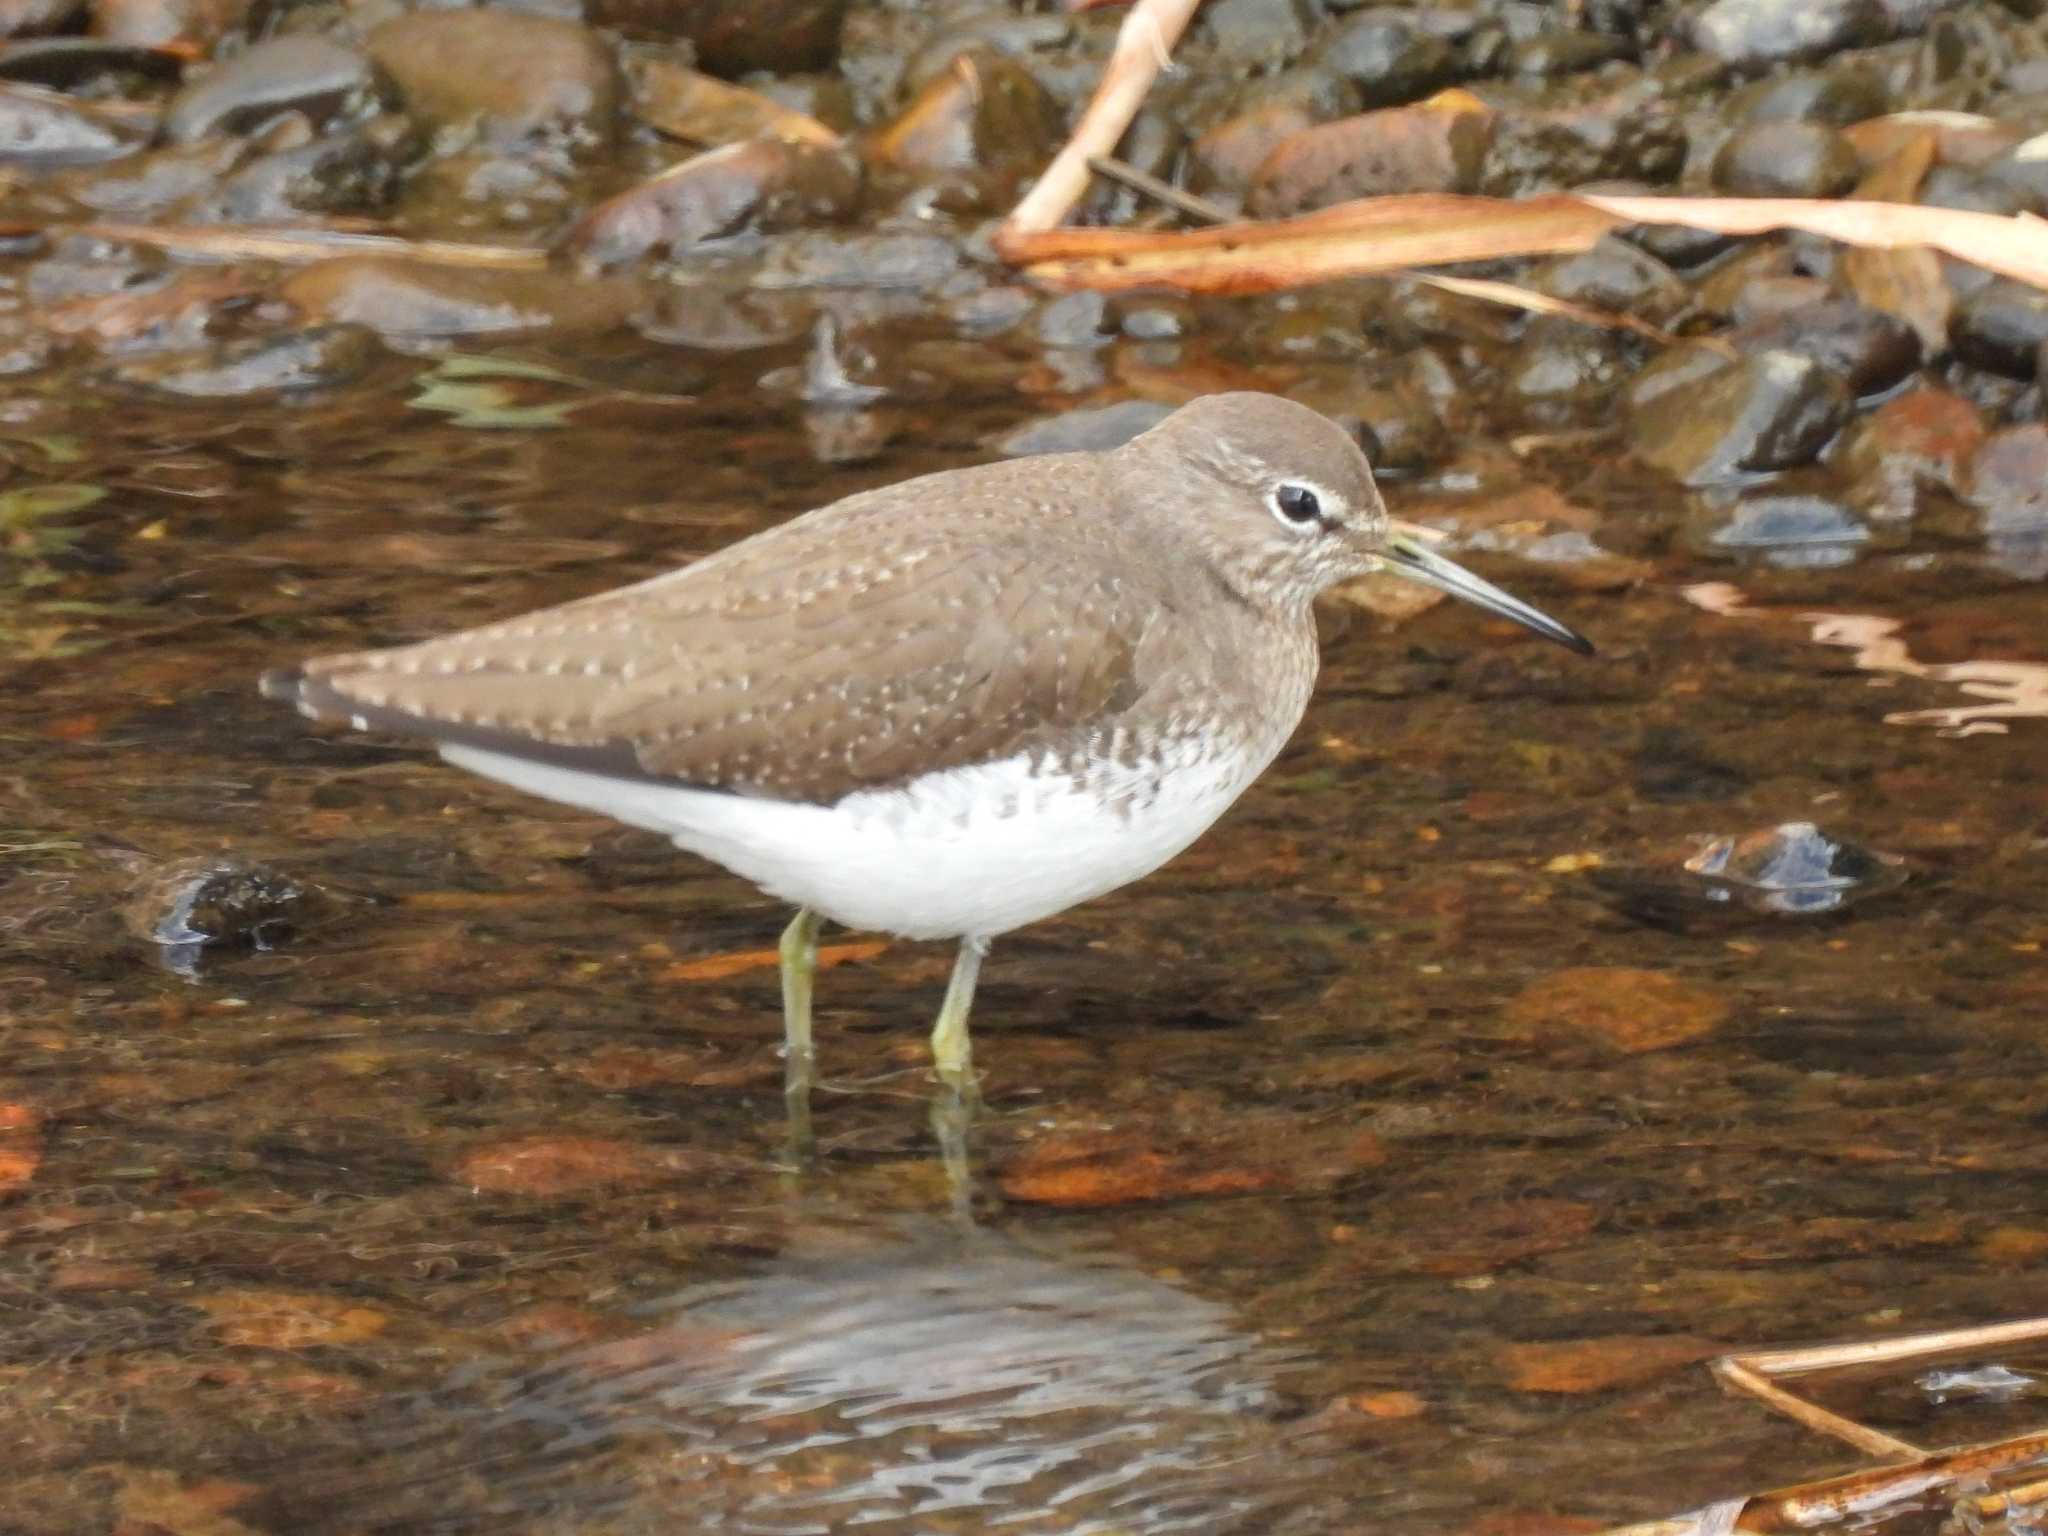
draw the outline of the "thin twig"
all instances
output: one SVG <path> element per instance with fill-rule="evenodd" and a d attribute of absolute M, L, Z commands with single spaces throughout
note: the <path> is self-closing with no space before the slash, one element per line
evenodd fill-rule
<path fill-rule="evenodd" d="M 1841 1440 L 1877 1457 L 1908 1459 L 1927 1455 L 1924 1449 L 1827 1410 L 1787 1392 L 1747 1366 L 1742 1356 L 1727 1356 L 1713 1362 L 1712 1372 L 1726 1387 L 1752 1397 L 1810 1429 Z"/>
<path fill-rule="evenodd" d="M 1183 190 L 1110 155 L 1089 156 L 1088 166 L 1094 172 L 1115 181 L 1203 223 L 1225 223 L 1234 216 L 1231 211 L 1209 200 Z"/>
<path fill-rule="evenodd" d="M 1139 0 L 1123 24 L 1099 86 L 1071 136 L 998 232 L 998 239 L 1053 228 L 1065 219 L 1087 189 L 1091 157 L 1111 154 L 1140 107 L 1153 79 L 1170 60 L 1170 51 L 1188 23 L 1200 0 Z"/>
<path fill-rule="evenodd" d="M 227 260 L 317 261 L 348 254 L 388 254 L 440 265 L 527 270 L 545 267 L 549 255 L 542 249 L 413 239 L 387 234 L 308 227 L 208 226 L 154 226 L 115 222 L 45 225 L 46 234 L 72 234 Z"/>

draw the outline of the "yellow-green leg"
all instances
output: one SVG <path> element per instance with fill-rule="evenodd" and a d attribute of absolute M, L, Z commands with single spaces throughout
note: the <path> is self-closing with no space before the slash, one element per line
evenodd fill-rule
<path fill-rule="evenodd" d="M 812 1000 L 821 917 L 810 909 L 800 909 L 782 934 L 779 947 L 785 1026 L 785 1091 L 791 1153 L 795 1160 L 808 1160 L 813 1144 L 809 1097 L 814 1075 L 814 1055 L 812 1033 Z"/>
<path fill-rule="evenodd" d="M 965 1101 L 971 1102 L 979 1097 L 972 1066 L 968 1021 L 982 956 L 987 952 L 987 939 L 970 936 L 962 938 L 942 1007 L 931 1036 L 931 1046 L 939 1080 Z"/>

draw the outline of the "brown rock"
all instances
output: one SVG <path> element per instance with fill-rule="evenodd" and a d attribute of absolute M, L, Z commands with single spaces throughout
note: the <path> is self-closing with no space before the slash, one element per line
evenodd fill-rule
<path fill-rule="evenodd" d="M 1055 149 L 1064 130 L 1063 115 L 1057 103 L 1022 63 L 989 49 L 979 48 L 962 53 L 924 86 L 896 118 L 879 130 L 867 146 L 871 162 L 916 176 L 971 172 L 1019 175 L 1036 172 Z"/>
<path fill-rule="evenodd" d="M 211 54 L 218 43 L 247 20 L 253 0 L 92 0 L 91 33 L 107 41 L 149 47 L 172 47 L 203 56 Z"/>
<path fill-rule="evenodd" d="M 752 0 L 742 5 L 729 0 L 588 0 L 583 10 L 589 22 L 636 38 L 683 39 L 692 43 L 699 65 L 713 73 L 730 77 L 763 70 L 781 73 L 829 68 L 837 59 L 848 0 Z"/>
<path fill-rule="evenodd" d="M 573 22 L 503 10 L 420 11 L 377 26 L 366 41 L 372 59 L 394 83 L 405 111 L 430 130 L 478 124 L 489 137 L 504 139 L 554 132 L 578 144 L 604 144 L 611 139 L 620 88 L 613 53 L 592 30 Z"/>
<path fill-rule="evenodd" d="M 1467 93 L 1453 89 L 1418 104 L 1362 114 L 1304 130 L 1285 139 L 1271 151 L 1256 171 L 1247 204 L 1259 217 L 1282 217 L 1354 198 L 1401 193 L 1470 191 L 1476 186 L 1492 128 L 1492 112 Z"/>
<path fill-rule="evenodd" d="M 278 291 L 307 318 L 363 325 L 386 335 L 417 336 L 495 335 L 544 332 L 601 332 L 621 325 L 641 302 L 639 285 L 625 279 L 578 279 L 562 272 L 450 267 L 400 258 L 348 257 L 314 264 L 290 276 Z"/>
<path fill-rule="evenodd" d="M 703 242 L 744 232 L 778 230 L 845 218 L 858 204 L 862 177 L 859 159 L 844 149 L 772 138 L 758 138 L 706 151 L 596 206 L 569 235 L 566 248 L 585 263 L 604 270 L 644 259 L 678 255 Z"/>
<path fill-rule="evenodd" d="M 634 114 L 666 136 L 709 147 L 765 136 L 829 146 L 840 143 L 840 136 L 825 124 L 764 94 L 658 59 L 639 61 L 630 73 Z"/>
<path fill-rule="evenodd" d="M 1249 187 L 1261 164 L 1282 142 L 1314 126 L 1314 119 L 1306 108 L 1293 101 L 1267 101 L 1225 120 L 1198 137 L 1191 147 L 1191 185 L 1198 191 L 1218 190 L 1239 194 Z"/>
<path fill-rule="evenodd" d="M 1924 385 L 1897 396 L 1857 423 L 1843 446 L 1840 465 L 1855 485 L 1857 500 L 1886 517 L 1905 518 L 1914 514 L 1929 491 L 1956 493 L 1965 481 L 1966 468 L 1987 436 L 1982 412 L 1970 401 L 1938 388 Z"/>
<path fill-rule="evenodd" d="M 0 1102 L 0 1197 L 25 1187 L 34 1177 L 41 1161 L 41 1149 L 38 1131 L 40 1116 L 26 1104 Z"/>
<path fill-rule="evenodd" d="M 1201 1196 L 1322 1189 L 1385 1160 L 1385 1148 L 1375 1136 L 1346 1128 L 1305 1135 L 1291 1120 L 1284 1125 L 1249 1116 L 1239 1122 L 1187 1128 L 1135 1125 L 1109 1130 L 1055 1131 L 1023 1147 L 1000 1168 L 998 1183 L 1005 1197 L 1025 1203 L 1091 1208 Z"/>
<path fill-rule="evenodd" d="M 1504 1373 L 1514 1391 L 1577 1394 L 1596 1392 L 1641 1382 L 1720 1353 L 1723 1347 L 1712 1341 L 1686 1336 L 1642 1336 L 1623 1335 L 1552 1343 L 1510 1344 L 1499 1352 Z"/>
<path fill-rule="evenodd" d="M 228 1345 L 283 1350 L 358 1343 L 381 1334 L 390 1322 L 387 1314 L 337 1296 L 252 1289 L 234 1289 L 195 1298 L 191 1304 L 211 1315 L 222 1342 Z"/>
<path fill-rule="evenodd" d="M 644 1187 L 669 1179 L 686 1170 L 689 1156 L 676 1150 L 600 1137 L 533 1135 L 490 1143 L 465 1154 L 453 1167 L 454 1178 L 481 1193 L 549 1198 L 584 1194 L 606 1189 Z"/>
<path fill-rule="evenodd" d="M 1558 971 L 1534 983 L 1506 1007 L 1506 1023 L 1514 1036 L 1535 1039 L 1592 1039 L 1629 1053 L 1663 1049 L 1712 1032 L 1727 1018 L 1728 1004 L 1719 995 L 1662 972 L 1620 967 L 1581 967 Z"/>

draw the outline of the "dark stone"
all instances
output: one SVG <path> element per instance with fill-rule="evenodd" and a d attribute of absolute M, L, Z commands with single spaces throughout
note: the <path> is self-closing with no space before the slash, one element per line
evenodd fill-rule
<path fill-rule="evenodd" d="M 205 356 L 157 358 L 125 365 L 116 375 L 121 381 L 176 397 L 210 400 L 296 393 L 346 382 L 360 375 L 382 351 L 373 333 L 357 326 L 318 326 L 292 334 L 244 339 Z"/>
<path fill-rule="evenodd" d="M 1634 354 L 1629 340 L 1616 331 L 1588 325 L 1563 316 L 1536 315 L 1527 327 L 1507 376 L 1507 388 L 1534 418 L 1553 426 L 1604 408 L 1625 376 Z"/>
<path fill-rule="evenodd" d="M 1271 69 L 1293 61 L 1304 50 L 1317 18 L 1308 0 L 1211 0 L 1200 9 L 1196 36 L 1235 66 Z"/>
<path fill-rule="evenodd" d="M 185 216 L 196 222 L 253 223 L 284 222 L 306 214 L 379 211 L 389 204 L 397 186 L 400 135 L 381 132 L 375 124 L 327 134 L 298 147 L 260 156 L 245 163 L 189 206 Z M 387 127 L 402 131 L 404 123 L 391 118 Z"/>
<path fill-rule="evenodd" d="M 741 233 L 787 229 L 846 218 L 858 204 L 862 182 L 861 162 L 848 150 L 761 137 L 706 151 L 594 207 L 570 234 L 565 249 L 585 263 L 603 270 L 650 258 L 673 257 L 703 243 Z"/>
<path fill-rule="evenodd" d="M 1418 99 L 1454 81 L 1460 72 L 1456 55 L 1446 42 L 1425 32 L 1403 13 L 1374 12 L 1343 23 L 1316 52 L 1318 69 L 1350 82 L 1357 90 L 1363 107 L 1390 106 Z"/>
<path fill-rule="evenodd" d="M 1884 41 L 1890 25 L 1880 0 L 1715 0 L 1691 19 L 1691 34 L 1696 47 L 1734 67 L 1758 71 L 1776 64 L 1807 61 Z"/>
<path fill-rule="evenodd" d="M 1883 393 L 1920 366 L 1922 349 L 1915 331 L 1899 318 L 1849 299 L 1831 299 L 1762 316 L 1738 327 L 1725 338 L 1746 356 L 1780 350 L 1808 357 L 1845 385 L 1853 396 Z"/>
<path fill-rule="evenodd" d="M 368 49 L 376 65 L 393 81 L 405 111 L 430 130 L 477 128 L 488 138 L 506 142 L 544 135 L 582 146 L 608 143 L 614 131 L 620 81 L 612 51 L 594 31 L 572 22 L 502 10 L 419 11 L 382 24 L 368 35 Z"/>
<path fill-rule="evenodd" d="M 1970 364 L 2016 378 L 2035 378 L 2037 351 L 2048 338 L 2048 292 L 2010 279 L 1999 279 L 1984 286 L 1958 303 L 1951 315 L 1949 336 L 1957 355 Z"/>
<path fill-rule="evenodd" d="M 1658 323 L 1671 319 L 1690 303 L 1690 290 L 1660 261 L 1631 245 L 1609 236 L 1586 252 L 1556 259 L 1534 273 L 1529 285 L 1552 297 L 1603 310 L 1625 313 Z"/>
<path fill-rule="evenodd" d="M 64 89 L 74 88 L 105 75 L 132 75 L 151 80 L 177 82 L 183 67 L 176 54 L 168 50 L 100 39 L 62 37 L 11 42 L 0 53 L 0 80 Z"/>
<path fill-rule="evenodd" d="M 375 85 L 369 59 L 359 51 L 319 36 L 284 36 L 260 44 L 216 67 L 174 96 L 165 111 L 159 134 L 170 143 L 185 143 L 215 133 L 244 133 L 286 111 L 297 112 L 317 127 L 335 117 L 356 113 L 375 96 Z"/>
<path fill-rule="evenodd" d="M 17 165 L 32 169 L 46 169 L 103 162 L 124 156 L 137 146 L 137 136 L 92 113 L 63 100 L 17 88 L 0 88 L 0 165 Z"/>
<path fill-rule="evenodd" d="M 1793 467 L 1813 461 L 1847 418 L 1851 399 L 1844 384 L 1811 359 L 1786 350 L 1755 354 L 1706 378 L 1695 388 L 1665 392 L 1635 411 L 1628 426 L 1636 455 L 1687 485 L 1709 485 L 1739 479 L 1748 473 Z"/>
<path fill-rule="evenodd" d="M 1857 153 L 1839 133 L 1823 124 L 1799 121 L 1766 121 L 1744 125 L 1729 136 L 1713 160 L 1714 186 L 1734 196 L 1820 198 L 1839 197 L 1854 188 L 1860 175 Z"/>
<path fill-rule="evenodd" d="M 694 50 L 698 67 L 729 78 L 760 69 L 780 73 L 829 69 L 837 62 L 849 0 L 750 0 L 744 5 L 728 0 L 584 0 L 584 19 L 591 25 L 613 29 L 629 37 L 687 41 Z"/>
<path fill-rule="evenodd" d="M 1794 121 L 1815 123 L 1839 128 L 1890 112 L 1892 103 L 1883 79 L 1873 70 L 1848 66 L 1810 71 L 1796 71 L 1764 79 L 1738 93 L 1728 105 L 1746 122 Z"/>

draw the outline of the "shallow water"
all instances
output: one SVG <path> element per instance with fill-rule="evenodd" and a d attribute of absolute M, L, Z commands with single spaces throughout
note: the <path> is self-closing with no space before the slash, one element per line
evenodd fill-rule
<path fill-rule="evenodd" d="M 510 386 L 517 426 L 493 431 L 446 409 L 447 364 L 395 357 L 347 393 L 298 404 L 172 407 L 59 383 L 15 397 L 2 427 L 8 685 L 1 691 L 0 1442 L 10 1446 L 0 1521 L 9 1530 L 405 1531 L 1584 1531 L 1858 1464 L 1855 1455 L 1716 1391 L 1701 1362 L 1720 1351 L 1987 1322 L 2040 1311 L 2048 1162 L 2041 1130 L 2044 763 L 2041 598 L 2027 561 L 1940 526 L 1824 567 L 1704 553 L 1676 537 L 1678 493 L 1581 445 L 1534 446 L 1510 470 L 1594 513 L 1594 538 L 1640 565 L 1628 584 L 1482 555 L 1476 564 L 1597 639 L 1591 662 L 1448 607 L 1400 622 L 1333 609 L 1324 685 L 1298 740 L 1225 823 L 1162 875 L 999 944 L 978 998 L 980 1226 L 955 1228 L 926 1125 L 923 1041 L 950 959 L 938 946 L 861 947 L 820 977 L 819 1167 L 783 1170 L 774 904 L 657 841 L 472 781 L 406 744 L 323 733 L 254 693 L 264 665 L 476 623 L 638 578 L 848 491 L 975 459 L 1034 408 L 1003 362 L 981 394 L 810 416 L 755 381 L 803 361 L 801 345 L 717 358 L 625 342 L 515 355 L 574 376 Z M 1704 896 L 1683 870 L 1698 843 L 1803 822 L 1904 862 L 1905 882 L 1806 919 Z M 1936 1402 L 1905 1376 L 1831 1396 L 1929 1445 L 2028 1427 L 2028 1403 Z M 200 944 L 221 870 L 264 948 Z M 1455 469 L 1389 499 L 1456 515 Z M 1504 447 L 1466 449 L 1497 487 Z"/>

